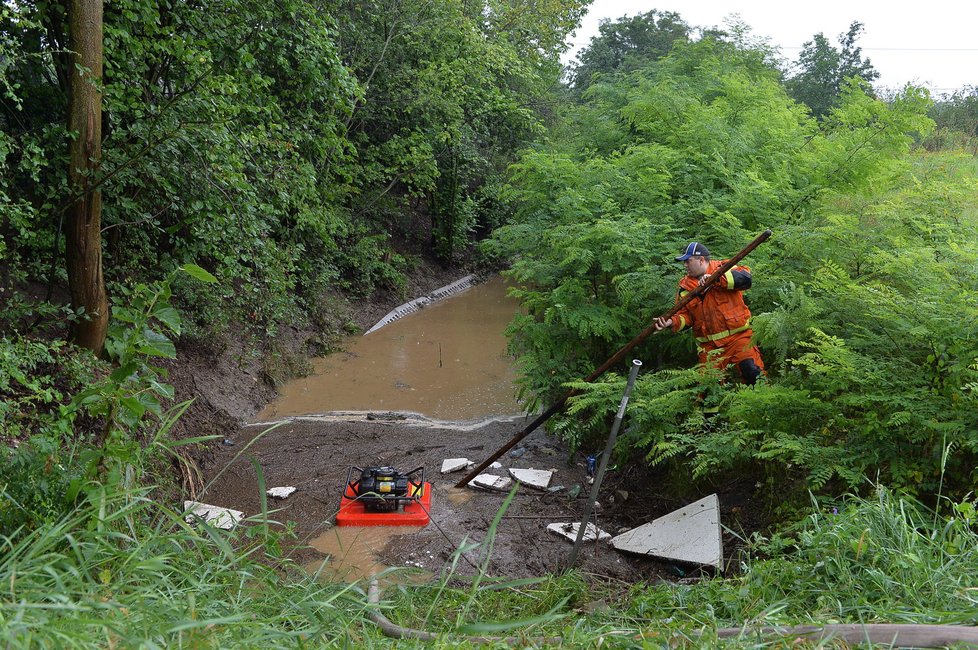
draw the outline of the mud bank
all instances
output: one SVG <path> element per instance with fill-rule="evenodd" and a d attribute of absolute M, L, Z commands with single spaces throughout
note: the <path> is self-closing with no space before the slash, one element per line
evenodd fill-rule
<path fill-rule="evenodd" d="M 384 420 L 353 414 L 283 421 L 267 432 L 265 426 L 242 427 L 233 438 L 234 445 L 218 450 L 208 470 L 209 479 L 224 471 L 201 498 L 206 502 L 242 510 L 250 516 L 261 512 L 257 476 L 252 458 L 260 465 L 266 486 L 295 486 L 298 490 L 286 500 L 270 502 L 276 521 L 296 523 L 298 536 L 292 556 L 301 564 L 324 557 L 307 545 L 331 527 L 350 466 L 392 465 L 404 471 L 423 465 L 432 488 L 431 524 L 393 537 L 378 554 L 378 561 L 388 567 L 415 567 L 437 574 L 446 569 L 462 542 L 485 542 L 492 521 L 503 505 L 506 494 L 453 488 L 464 473 L 440 474 L 441 460 L 455 456 L 482 460 L 512 437 L 525 424 L 525 420 L 454 423 L 418 419 Z M 560 571 L 565 565 L 572 544 L 544 530 L 548 523 L 579 520 L 584 512 L 586 488 L 583 464 L 568 454 L 567 448 L 537 430 L 518 445 L 519 457 L 503 456 L 499 476 L 512 467 L 556 470 L 551 485 L 564 487 L 555 493 L 520 487 L 496 531 L 488 568 L 492 576 L 529 577 Z M 595 576 L 627 581 L 653 580 L 674 575 L 674 569 L 655 561 L 622 555 L 603 543 L 586 545 L 578 560 L 578 568 Z M 615 533 L 620 521 L 633 519 L 635 503 L 624 501 L 603 505 L 597 524 Z M 472 575 L 480 561 L 478 550 L 465 553 L 457 565 L 457 574 Z M 654 504 L 644 501 L 640 508 L 645 512 Z M 581 493 L 576 497 L 569 496 L 576 485 Z M 665 512 L 673 505 L 663 502 L 659 504 Z"/>

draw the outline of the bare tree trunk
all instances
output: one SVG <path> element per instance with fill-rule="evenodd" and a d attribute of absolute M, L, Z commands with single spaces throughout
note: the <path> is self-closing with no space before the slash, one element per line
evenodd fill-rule
<path fill-rule="evenodd" d="M 102 268 L 101 231 L 101 193 L 99 189 L 90 189 L 101 161 L 101 89 L 103 65 L 103 0 L 71 0 L 69 24 L 69 39 L 72 51 L 73 68 L 71 74 L 69 110 L 69 129 L 77 135 L 70 145 L 69 191 L 75 199 L 69 208 L 66 233 L 66 254 L 67 272 L 72 304 L 75 309 L 84 308 L 84 318 L 73 325 L 71 335 L 72 341 L 99 354 L 104 346 L 109 315 Z"/>

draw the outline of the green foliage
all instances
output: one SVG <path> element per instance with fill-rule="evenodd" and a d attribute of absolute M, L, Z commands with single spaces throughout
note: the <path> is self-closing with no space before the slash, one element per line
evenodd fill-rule
<path fill-rule="evenodd" d="M 935 131 L 921 143 L 930 151 L 964 149 L 969 150 L 973 155 L 978 156 L 978 87 L 966 87 L 936 101 L 929 114 L 936 123 Z"/>
<path fill-rule="evenodd" d="M 431 250 L 443 261 L 450 262 L 471 238 L 486 234 L 499 221 L 495 185 L 522 140 L 539 132 L 541 115 L 552 102 L 548 92 L 560 73 L 556 57 L 563 48 L 563 36 L 575 26 L 585 4 L 577 0 L 551 0 L 537 3 L 495 2 L 488 5 L 454 2 L 429 3 L 411 0 L 391 6 L 387 3 L 337 3 L 337 17 L 343 37 L 338 41 L 345 62 L 357 78 L 366 80 L 365 94 L 348 123 L 350 140 L 356 147 L 359 172 L 351 181 L 362 205 L 358 213 L 396 237 L 419 237 L 418 229 L 426 234 Z M 429 224 L 409 223 L 404 216 L 424 205 Z"/>
<path fill-rule="evenodd" d="M 158 423 L 164 419 L 163 405 L 174 398 L 173 387 L 163 382 L 167 371 L 150 363 L 155 358 L 176 358 L 176 348 L 166 334 L 179 335 L 181 328 L 181 316 L 171 305 L 171 278 L 151 286 L 137 285 L 126 298 L 126 305 L 114 304 L 105 348 L 114 365 L 111 372 L 74 396 L 67 410 L 68 418 L 81 411 L 104 422 L 102 432 L 83 453 L 89 479 L 98 479 L 111 485 L 131 482 L 133 477 L 124 477 L 127 468 L 143 459 L 140 443 L 145 435 L 149 417 L 153 415 Z M 184 272 L 201 281 L 214 284 L 217 279 L 197 265 L 187 264 L 173 273 Z M 82 486 L 74 487 L 76 493 Z"/>
<path fill-rule="evenodd" d="M 514 260 L 510 273 L 526 311 L 511 324 L 511 349 L 520 359 L 522 389 L 532 405 L 547 403 L 571 385 L 585 391 L 551 428 L 577 445 L 606 432 L 621 378 L 606 379 L 594 386 L 574 384 L 628 341 L 671 303 L 679 271 L 665 264 L 690 240 L 704 241 L 722 257 L 743 247 L 761 228 L 772 227 L 776 238 L 750 255 L 755 281 L 750 295 L 755 334 L 768 364 L 768 382 L 749 391 L 711 373 L 661 370 L 694 363 L 688 336 L 654 336 L 632 353 L 660 371 L 639 382 L 629 410 L 632 433 L 622 438 L 622 450 L 640 449 L 652 463 L 682 464 L 696 476 L 751 467 L 794 485 L 801 478 L 810 489 L 859 488 L 865 475 L 912 490 L 936 491 L 941 484 L 961 495 L 971 488 L 978 430 L 974 412 L 975 322 L 976 214 L 968 202 L 976 183 L 975 166 L 960 157 L 906 156 L 913 141 L 931 130 L 926 93 L 910 87 L 885 104 L 871 97 L 857 79 L 843 87 L 838 104 L 817 124 L 784 94 L 763 50 L 708 38 L 675 47 L 670 55 L 626 77 L 595 85 L 553 143 L 526 151 L 513 170 L 509 197 L 518 208 L 517 221 L 498 230 L 487 250 Z M 721 414 L 706 422 L 703 410 L 718 406 Z"/>
<path fill-rule="evenodd" d="M 834 513 L 818 510 L 805 521 L 793 542 L 783 539 L 755 540 L 754 551 L 774 557 L 746 562 L 741 575 L 694 586 L 672 586 L 633 591 L 632 613 L 655 624 L 665 618 L 674 627 L 737 627 L 748 621 L 755 625 L 822 624 L 827 622 L 975 624 L 974 601 L 968 586 L 977 578 L 978 565 L 973 502 L 962 502 L 944 519 L 925 511 L 918 503 L 880 489 L 874 500 L 851 499 Z"/>
<path fill-rule="evenodd" d="M 68 496 L 71 484 L 80 474 L 79 468 L 72 463 L 70 454 L 61 449 L 58 436 L 51 434 L 37 435 L 15 448 L 2 447 L 0 451 L 0 463 L 3 467 L 3 477 L 0 481 L 0 537 L 18 538 L 35 529 L 51 523 L 66 515 L 74 505 L 72 499 Z"/>
<path fill-rule="evenodd" d="M 0 338 L 0 433 L 11 438 L 58 427 L 58 407 L 67 401 L 69 392 L 91 380 L 91 367 L 72 353 L 63 342 L 47 343 L 20 336 L 14 339 Z"/>
<path fill-rule="evenodd" d="M 339 288 L 359 295 L 403 285 L 404 250 L 433 255 L 450 264 L 469 244 L 506 219 L 510 209 L 499 197 L 500 177 L 519 146 L 539 129 L 553 102 L 550 90 L 561 73 L 557 57 L 587 4 L 579 0 L 474 4 L 461 2 L 333 2 L 323 5 L 297 0 L 272 5 L 252 0 L 222 0 L 202 11 L 194 3 L 124 0 L 105 6 L 104 157 L 95 185 L 102 190 L 105 275 L 110 295 L 124 294 L 129 285 L 151 283 L 192 258 L 222 280 L 216 287 L 176 286 L 198 337 L 225 330 L 230 322 L 247 324 L 253 335 L 273 335 L 278 325 L 306 320 L 323 294 Z M 28 281 L 63 283 L 61 222 L 67 205 L 65 108 L 71 73 L 64 5 L 28 1 L 3 7 L 0 19 L 0 66 L 4 67 L 0 129 L 0 250 L 7 261 L 0 284 L 13 287 Z"/>
<path fill-rule="evenodd" d="M 786 80 L 785 86 L 789 94 L 796 100 L 808 106 L 813 116 L 820 119 L 826 116 L 832 108 L 839 105 L 842 91 L 849 79 L 858 78 L 868 83 L 878 78 L 879 74 L 868 59 L 863 59 L 860 48 L 855 44 L 863 28 L 863 24 L 857 21 L 851 24 L 847 32 L 839 36 L 840 49 L 835 49 L 821 32 L 816 34 L 811 41 L 805 43 L 794 66 L 797 71 Z"/>
<path fill-rule="evenodd" d="M 577 93 L 582 93 L 589 88 L 595 74 L 607 75 L 619 72 L 627 73 L 665 56 L 676 41 L 683 42 L 689 40 L 690 28 L 676 12 L 660 12 L 655 9 L 629 17 L 624 16 L 614 21 L 602 18 L 598 28 L 599 32 L 578 55 L 572 74 L 572 86 Z"/>
<path fill-rule="evenodd" d="M 184 522 L 182 514 L 150 501 L 145 490 L 127 490 L 87 504 L 17 540 L 0 537 L 0 572 L 8 597 L 0 601 L 0 626 L 8 648 L 116 646 L 277 647 L 314 642 L 325 646 L 363 636 L 357 623 L 364 620 L 365 603 L 362 593 L 341 585 L 321 585 L 298 576 L 294 564 L 268 555 L 261 538 L 203 527 L 195 529 Z"/>

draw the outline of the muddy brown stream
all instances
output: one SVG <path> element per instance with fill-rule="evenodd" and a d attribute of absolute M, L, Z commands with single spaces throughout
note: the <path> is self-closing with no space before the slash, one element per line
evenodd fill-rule
<path fill-rule="evenodd" d="M 506 284 L 500 277 L 496 277 L 461 293 L 423 308 L 365 336 L 350 337 L 342 343 L 344 351 L 316 360 L 314 375 L 287 383 L 280 397 L 259 414 L 258 419 L 265 421 L 291 416 L 321 414 L 333 412 L 401 412 L 418 413 L 433 419 L 459 421 L 520 414 L 522 410 L 515 398 L 513 360 L 506 352 L 505 328 L 518 308 L 518 301 L 506 296 Z"/>
<path fill-rule="evenodd" d="M 521 414 L 522 410 L 515 398 L 513 359 L 507 354 L 504 330 L 518 308 L 517 300 L 506 297 L 506 283 L 499 276 L 401 318 L 365 336 L 351 336 L 342 343 L 343 351 L 314 361 L 315 374 L 286 384 L 279 398 L 258 415 L 259 422 L 294 416 L 359 412 L 391 412 L 419 414 L 435 420 L 476 421 Z M 376 558 L 389 541 L 414 530 L 397 527 L 332 528 L 330 527 L 310 543 L 328 559 L 309 562 L 305 569 L 318 578 L 350 582 L 383 572 L 386 567 Z M 414 578 L 429 579 L 431 574 L 422 572 Z"/>

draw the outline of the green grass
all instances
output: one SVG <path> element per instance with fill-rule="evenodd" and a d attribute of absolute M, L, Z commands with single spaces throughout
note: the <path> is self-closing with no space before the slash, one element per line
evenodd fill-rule
<path fill-rule="evenodd" d="M 355 644 L 361 635 L 365 599 L 362 593 L 345 586 L 318 584 L 267 557 L 258 562 L 263 547 L 256 541 L 209 528 L 198 530 L 184 523 L 178 513 L 156 505 L 140 493 L 108 497 L 100 504 L 90 504 L 13 542 L 0 538 L 0 636 L 9 648 L 170 647 L 292 647 Z"/>
<path fill-rule="evenodd" d="M 691 584 L 628 585 L 590 580 L 578 573 L 514 581 L 452 578 L 450 570 L 436 585 L 387 587 L 382 603 L 384 613 L 397 624 L 443 634 L 437 643 L 388 639 L 366 618 L 366 596 L 359 586 L 321 584 L 307 577 L 287 560 L 274 556 L 275 534 L 259 521 L 233 532 L 188 526 L 176 512 L 149 501 L 144 491 L 111 495 L 16 538 L 0 538 L 0 635 L 7 648 L 128 648 L 475 647 L 464 635 L 516 636 L 536 647 L 552 646 L 536 639 L 558 636 L 562 647 L 654 648 L 670 639 L 689 639 L 690 646 L 760 647 L 754 638 L 719 641 L 711 633 L 719 627 L 867 622 L 978 624 L 978 538 L 974 530 L 974 503 L 959 504 L 948 517 L 936 517 L 917 504 L 881 490 L 873 500 L 853 499 L 837 514 L 814 512 L 790 537 L 759 541 L 751 550 L 770 557 L 748 561 L 739 575 Z M 791 640 L 761 643 L 765 647 L 789 647 Z M 513 643 L 500 641 L 480 647 L 511 647 Z"/>

